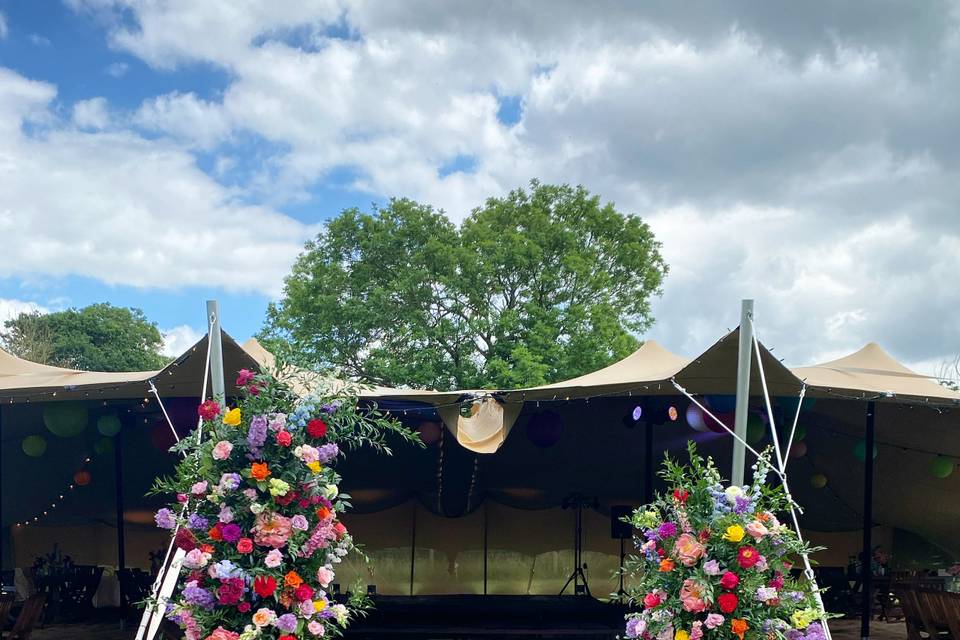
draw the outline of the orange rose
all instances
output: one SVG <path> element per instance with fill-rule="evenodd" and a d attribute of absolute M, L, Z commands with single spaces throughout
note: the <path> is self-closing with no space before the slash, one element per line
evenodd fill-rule
<path fill-rule="evenodd" d="M 271 473 L 266 463 L 253 463 L 251 466 L 251 476 L 256 480 L 260 481 L 264 480 L 271 475 Z"/>
<path fill-rule="evenodd" d="M 664 558 L 660 560 L 659 567 L 659 572 L 669 572 L 675 569 L 675 562 L 670 558 Z"/>
<path fill-rule="evenodd" d="M 297 572 L 292 570 L 286 574 L 284 578 L 285 585 L 295 588 L 303 583 L 302 579 Z"/>
<path fill-rule="evenodd" d="M 733 634 L 738 636 L 742 640 L 743 640 L 744 634 L 749 628 L 746 620 L 733 618 L 731 621 L 731 630 Z"/>
<path fill-rule="evenodd" d="M 214 553 L 215 549 L 212 545 L 208 544 L 203 544 L 199 547 L 202 552 L 209 553 Z"/>
<path fill-rule="evenodd" d="M 331 514 L 330 510 L 324 506 L 321 506 L 316 510 L 316 514 L 319 520 L 323 521 L 327 519 Z"/>

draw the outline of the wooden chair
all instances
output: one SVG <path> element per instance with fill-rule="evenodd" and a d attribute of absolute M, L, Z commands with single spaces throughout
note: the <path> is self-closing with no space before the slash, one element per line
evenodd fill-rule
<path fill-rule="evenodd" d="M 32 632 L 42 617 L 46 596 L 42 594 L 36 594 L 27 599 L 10 632 L 2 635 L 5 640 L 29 640 Z"/>
<path fill-rule="evenodd" d="M 916 590 L 902 585 L 896 585 L 895 592 L 903 611 L 908 640 L 935 640 L 946 635 L 937 631 L 932 621 L 923 610 Z"/>
<path fill-rule="evenodd" d="M 957 612 L 960 607 L 960 595 L 948 593 L 942 590 L 920 591 L 919 595 L 921 607 L 926 613 L 934 627 L 939 631 L 948 631 L 952 640 L 960 640 L 960 617 L 957 616 Z"/>
<path fill-rule="evenodd" d="M 944 591 L 938 592 L 935 596 L 940 602 L 941 607 L 946 617 L 946 621 L 952 635 L 956 639 L 960 639 L 960 593 L 953 593 Z"/>

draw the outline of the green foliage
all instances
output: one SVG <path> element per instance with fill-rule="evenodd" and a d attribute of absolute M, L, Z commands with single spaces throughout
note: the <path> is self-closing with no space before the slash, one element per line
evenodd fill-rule
<path fill-rule="evenodd" d="M 502 198 L 490 198 L 457 228 L 441 212 L 406 199 L 392 200 L 386 207 L 366 213 L 351 208 L 329 222 L 324 232 L 308 244 L 286 280 L 283 300 L 271 305 L 260 337 L 274 352 L 286 352 L 293 363 L 313 368 L 336 369 L 346 375 L 383 384 L 406 384 L 443 389 L 458 387 L 513 387 L 540 384 L 581 375 L 630 354 L 638 345 L 636 336 L 651 325 L 650 298 L 658 293 L 667 269 L 651 230 L 638 216 L 624 215 L 582 187 L 544 185 L 534 180 L 528 190 L 518 189 Z"/>
<path fill-rule="evenodd" d="M 161 369 L 168 361 L 159 352 L 162 346 L 162 337 L 155 323 L 150 323 L 140 309 L 115 307 L 107 303 L 98 303 L 79 309 L 74 308 L 49 314 L 24 313 L 4 323 L 5 331 L 0 332 L 0 342 L 4 349 L 22 358 L 40 363 L 92 371 L 133 371 Z"/>

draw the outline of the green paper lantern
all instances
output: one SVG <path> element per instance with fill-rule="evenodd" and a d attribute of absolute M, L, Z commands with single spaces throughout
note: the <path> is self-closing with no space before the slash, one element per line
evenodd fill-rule
<path fill-rule="evenodd" d="M 953 459 L 941 456 L 937 456 L 931 463 L 930 467 L 930 471 L 933 476 L 940 479 L 944 479 L 950 476 L 953 472 L 955 468 L 955 463 Z"/>
<path fill-rule="evenodd" d="M 22 442 L 22 450 L 27 456 L 34 457 L 41 457 L 45 452 L 47 448 L 47 442 L 41 435 L 31 435 L 24 438 Z"/>
<path fill-rule="evenodd" d="M 108 437 L 101 437 L 95 442 L 93 447 L 94 451 L 97 455 L 104 455 L 113 453 L 114 449 L 114 443 L 112 438 Z"/>
<path fill-rule="evenodd" d="M 118 434 L 121 430 L 121 423 L 118 417 L 114 414 L 107 414 L 99 417 L 97 421 L 97 429 L 99 433 L 105 436 L 112 437 Z"/>
<path fill-rule="evenodd" d="M 827 484 L 827 477 L 823 474 L 817 473 L 810 476 L 810 483 L 813 488 L 818 489 L 823 489 Z"/>
<path fill-rule="evenodd" d="M 46 405 L 43 410 L 43 421 L 48 430 L 55 435 L 65 438 L 73 437 L 81 434 L 86 429 L 88 418 L 88 411 L 84 404 L 77 402 L 54 402 Z"/>
<path fill-rule="evenodd" d="M 864 440 L 859 440 L 855 445 L 853 449 L 854 456 L 860 461 L 863 462 L 865 461 L 866 453 L 866 444 Z M 876 460 L 878 453 L 878 448 L 876 444 L 873 444 L 873 453 L 872 457 Z"/>
<path fill-rule="evenodd" d="M 763 440 L 766 430 L 766 426 L 760 416 L 753 414 L 749 414 L 747 420 L 747 441 L 751 444 L 757 444 Z"/>

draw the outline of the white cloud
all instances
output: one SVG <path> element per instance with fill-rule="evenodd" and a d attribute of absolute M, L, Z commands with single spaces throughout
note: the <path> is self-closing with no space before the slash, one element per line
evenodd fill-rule
<path fill-rule="evenodd" d="M 955 4 L 885 5 L 863 21 L 863 3 L 795 4 L 773 13 L 744 4 L 610 3 L 600 11 L 585 2 L 554 2 L 546 13 L 533 3 L 387 3 L 323 1 L 232 2 L 69 0 L 77 10 L 123 12 L 123 19 L 107 20 L 109 43 L 166 72 L 183 65 L 206 64 L 226 72 L 228 86 L 213 98 L 178 92 L 147 99 L 131 119 L 162 138 L 149 144 L 131 131 L 82 136 L 61 131 L 20 143 L 55 156 L 58 168 L 77 161 L 50 145 L 63 139 L 81 158 L 105 145 L 102 171 L 121 162 L 148 162 L 151 181 L 128 167 L 122 178 L 139 187 L 89 209 L 137 211 L 138 225 L 156 235 L 156 220 L 192 202 L 204 214 L 181 217 L 182 221 L 229 219 L 255 255 L 264 229 L 259 210 L 249 206 L 241 223 L 232 193 L 197 171 L 187 150 L 213 151 L 217 173 L 233 164 L 228 142 L 238 133 L 257 135 L 278 150 L 264 159 L 243 193 L 273 204 L 296 198 L 336 167 L 349 167 L 357 173 L 355 188 L 383 196 L 411 196 L 443 207 L 458 220 L 486 198 L 535 178 L 581 184 L 650 221 L 672 266 L 652 333 L 676 350 L 693 354 L 737 322 L 740 297 L 756 297 L 761 335 L 793 364 L 855 349 L 871 338 L 882 342 L 899 358 L 920 363 L 957 350 L 960 326 L 949 320 L 960 302 L 954 282 L 960 253 L 960 97 L 960 28 Z M 306 229 L 280 216 L 283 260 L 255 275 L 256 288 L 273 290 Z M 524 109 L 518 123 L 506 125 L 497 118 L 500 96 L 518 96 Z M 190 269 L 159 268 L 147 281 L 195 282 Z M 444 165 L 470 157 L 475 170 L 441 175 Z M 86 172 L 60 187 L 89 195 Z M 210 278 L 220 267 L 195 258 L 186 262 Z M 46 110 L 13 111 L 20 120 L 50 118 Z M 127 253 L 153 255 L 146 243 Z M 229 270 L 211 280 L 229 281 Z"/>
<path fill-rule="evenodd" d="M 108 126 L 110 119 L 107 102 L 105 98 L 101 97 L 97 97 L 79 101 L 73 106 L 73 121 L 78 127 L 88 129 L 103 129 Z"/>
<path fill-rule="evenodd" d="M 198 341 L 203 337 L 204 333 L 196 330 L 188 325 L 180 325 L 172 328 L 160 330 L 163 339 L 162 354 L 169 357 L 177 357 L 184 353 Z"/>
<path fill-rule="evenodd" d="M 0 298 L 0 330 L 2 330 L 4 322 L 17 317 L 23 313 L 47 313 L 49 310 L 45 307 L 31 301 L 26 301 L 15 299 Z"/>
<path fill-rule="evenodd" d="M 30 42 L 36 46 L 48 46 L 52 43 L 49 39 L 39 34 L 34 33 L 29 36 Z"/>
<path fill-rule="evenodd" d="M 148 287 L 171 288 L 192 285 L 222 287 L 234 291 L 279 292 L 283 278 L 305 239 L 317 231 L 267 207 L 239 204 L 230 191 L 199 170 L 192 155 L 172 143 L 145 139 L 127 131 L 81 132 L 68 127 L 51 126 L 40 135 L 26 135 L 20 126 L 25 121 L 51 122 L 48 104 L 55 95 L 54 88 L 0 68 L 0 184 L 0 233 L 6 248 L 0 256 L 0 277 L 27 277 L 34 274 L 87 276 L 108 283 Z"/>
<path fill-rule="evenodd" d="M 115 78 L 121 78 L 129 71 L 129 64 L 121 62 L 113 62 L 105 67 L 105 72 L 109 75 Z"/>
<path fill-rule="evenodd" d="M 0 39 L 4 38 L 9 34 L 9 29 L 6 16 L 3 12 L 0 12 Z"/>

